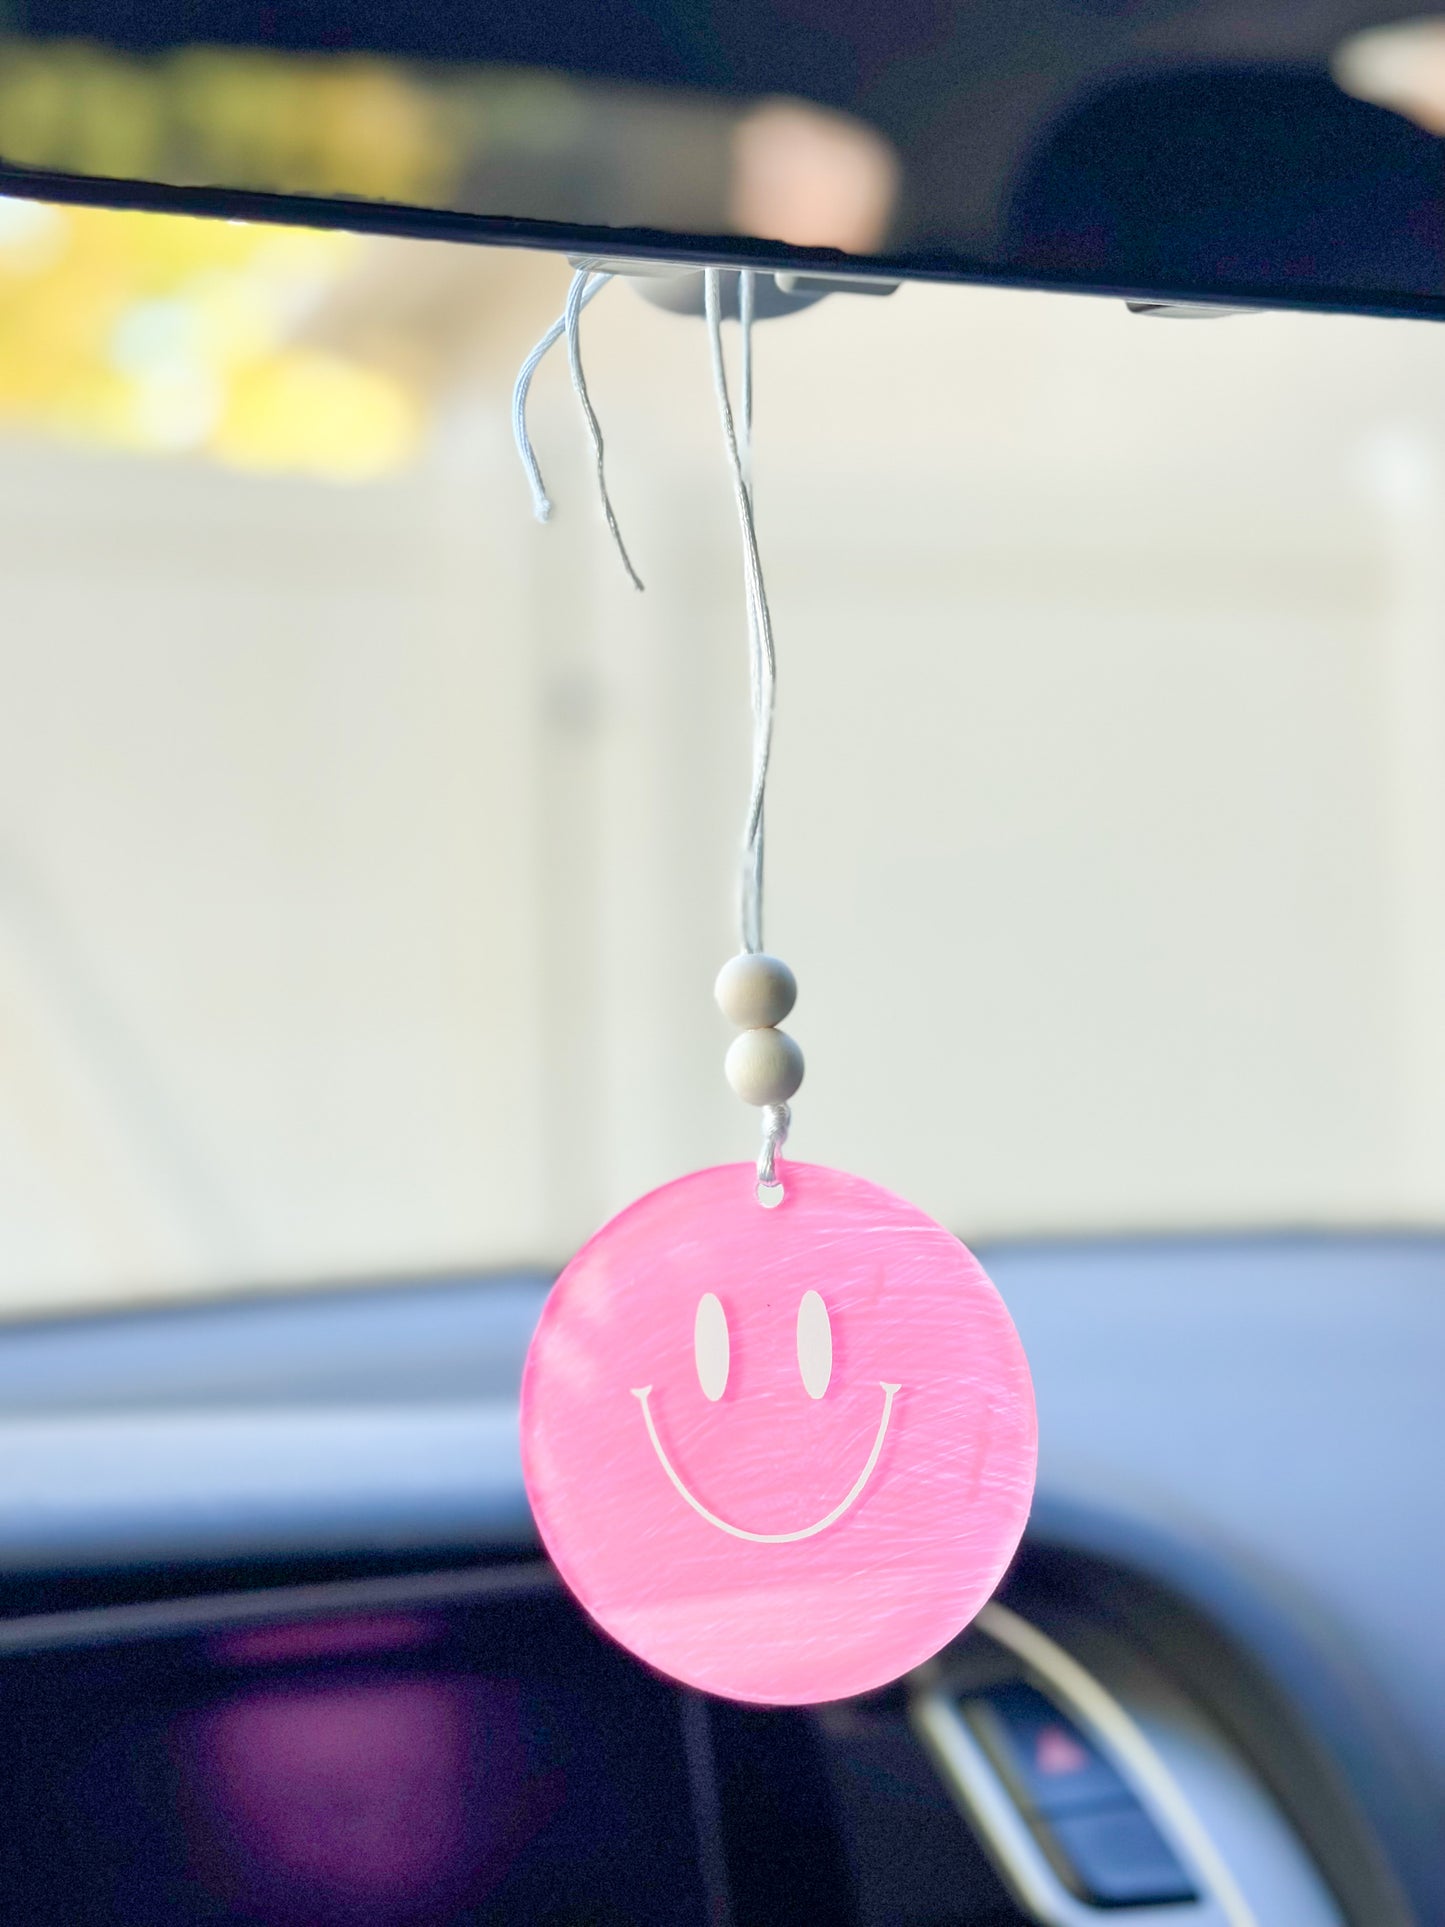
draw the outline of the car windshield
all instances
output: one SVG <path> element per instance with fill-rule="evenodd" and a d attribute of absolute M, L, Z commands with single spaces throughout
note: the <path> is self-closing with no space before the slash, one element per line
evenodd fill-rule
<path fill-rule="evenodd" d="M 309 1281 L 553 1263 L 628 1199 L 684 1169 L 756 1154 L 755 1125 L 725 1086 L 713 975 L 738 943 L 732 907 L 747 779 L 747 647 L 737 538 L 701 323 L 650 307 L 620 280 L 587 311 L 583 340 L 615 505 L 647 593 L 634 593 L 609 546 L 563 357 L 537 377 L 532 421 L 558 514 L 538 528 L 510 439 L 510 387 L 525 351 L 561 309 L 568 272 L 558 257 L 73 209 L 0 201 L 0 535 L 7 603 L 0 654 L 0 1309 L 12 1313 Z M 911 285 L 885 300 L 840 295 L 757 329 L 756 506 L 780 655 L 776 756 L 769 797 L 768 940 L 798 972 L 796 1031 L 810 1063 L 789 1151 L 891 1184 L 970 1239 L 1110 1231 L 1439 1223 L 1445 1194 L 1445 403 L 1429 324 L 1276 313 L 1201 324 L 1135 317 L 1110 299 Z"/>

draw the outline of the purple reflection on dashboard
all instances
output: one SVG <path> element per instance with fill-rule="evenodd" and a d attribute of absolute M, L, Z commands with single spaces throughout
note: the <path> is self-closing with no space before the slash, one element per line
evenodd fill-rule
<path fill-rule="evenodd" d="M 491 1888 L 545 1815 L 532 1808 L 517 1692 L 509 1683 L 447 1676 L 301 1682 L 261 1688 L 195 1716 L 184 1745 L 198 1873 L 246 1909 L 246 1917 L 272 1923 L 365 1923 L 365 1927 L 401 1927 Z"/>
<path fill-rule="evenodd" d="M 218 1659 L 231 1664 L 270 1664 L 301 1659 L 345 1657 L 419 1647 L 439 1638 L 442 1628 L 436 1620 L 423 1614 L 391 1614 L 295 1621 L 238 1629 L 215 1636 L 210 1649 Z"/>

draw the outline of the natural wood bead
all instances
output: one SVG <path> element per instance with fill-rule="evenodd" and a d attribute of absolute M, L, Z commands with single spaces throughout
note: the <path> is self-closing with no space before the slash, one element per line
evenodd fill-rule
<path fill-rule="evenodd" d="M 789 1014 L 796 1000 L 797 986 L 793 972 L 782 960 L 769 954 L 743 952 L 724 964 L 716 979 L 715 998 L 724 1015 L 743 1031 L 775 1026 Z"/>
<path fill-rule="evenodd" d="M 785 1032 L 767 1027 L 744 1030 L 732 1043 L 725 1058 L 725 1073 L 734 1092 L 746 1103 L 762 1106 L 786 1103 L 798 1090 L 804 1075 L 804 1057 L 797 1043 Z"/>

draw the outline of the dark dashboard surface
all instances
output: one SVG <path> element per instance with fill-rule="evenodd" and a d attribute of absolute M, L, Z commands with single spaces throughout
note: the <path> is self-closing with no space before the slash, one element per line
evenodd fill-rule
<path fill-rule="evenodd" d="M 3 1776 L 10 1822 L 0 1847 L 5 1918 L 22 1927 L 404 1927 L 465 1921 L 468 1927 L 659 1927 L 707 1917 L 705 1863 L 698 1854 L 686 1728 L 674 1692 L 595 1637 L 557 1594 L 518 1588 L 490 1611 L 418 1607 L 322 1620 L 309 1618 L 13 1658 L 0 1677 L 0 1702 L 8 1737 Z M 56 1718 L 54 1709 L 79 1707 L 86 1716 Z"/>
<path fill-rule="evenodd" d="M 1445 1241 L 1430 1236 L 1210 1239 L 999 1248 L 983 1254 L 1016 1318 L 1036 1375 L 1042 1442 L 1040 1487 L 1024 1565 L 1055 1547 L 1154 1581 L 1237 1648 L 1301 1714 L 1373 1825 L 1422 1920 L 1445 1918 L 1438 1847 L 1445 1801 L 1445 1662 L 1437 1632 L 1445 1595 L 1441 1487 L 1445 1418 L 1437 1391 L 1445 1349 Z M 157 1593 L 192 1567 L 454 1551 L 524 1554 L 531 1537 L 518 1472 L 514 1402 L 522 1357 L 545 1280 L 514 1276 L 278 1295 L 7 1328 L 0 1345 L 0 1555 L 12 1612 Z"/>

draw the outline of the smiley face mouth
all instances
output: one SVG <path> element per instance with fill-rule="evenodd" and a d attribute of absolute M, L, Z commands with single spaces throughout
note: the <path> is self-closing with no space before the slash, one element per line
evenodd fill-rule
<path fill-rule="evenodd" d="M 794 1531 L 777 1533 L 760 1533 L 733 1525 L 717 1516 L 691 1493 L 671 1463 L 659 1437 L 649 1404 L 651 1385 L 632 1389 L 632 1395 L 638 1399 L 649 1438 L 662 1469 L 673 1486 L 690 1507 L 715 1528 L 738 1539 L 761 1544 L 783 1544 L 806 1540 L 826 1530 L 846 1514 L 863 1492 L 879 1459 L 889 1424 L 895 1396 L 901 1388 L 897 1385 L 880 1382 L 885 1399 L 875 1439 L 861 1472 L 846 1496 L 828 1513 L 812 1524 Z"/>

